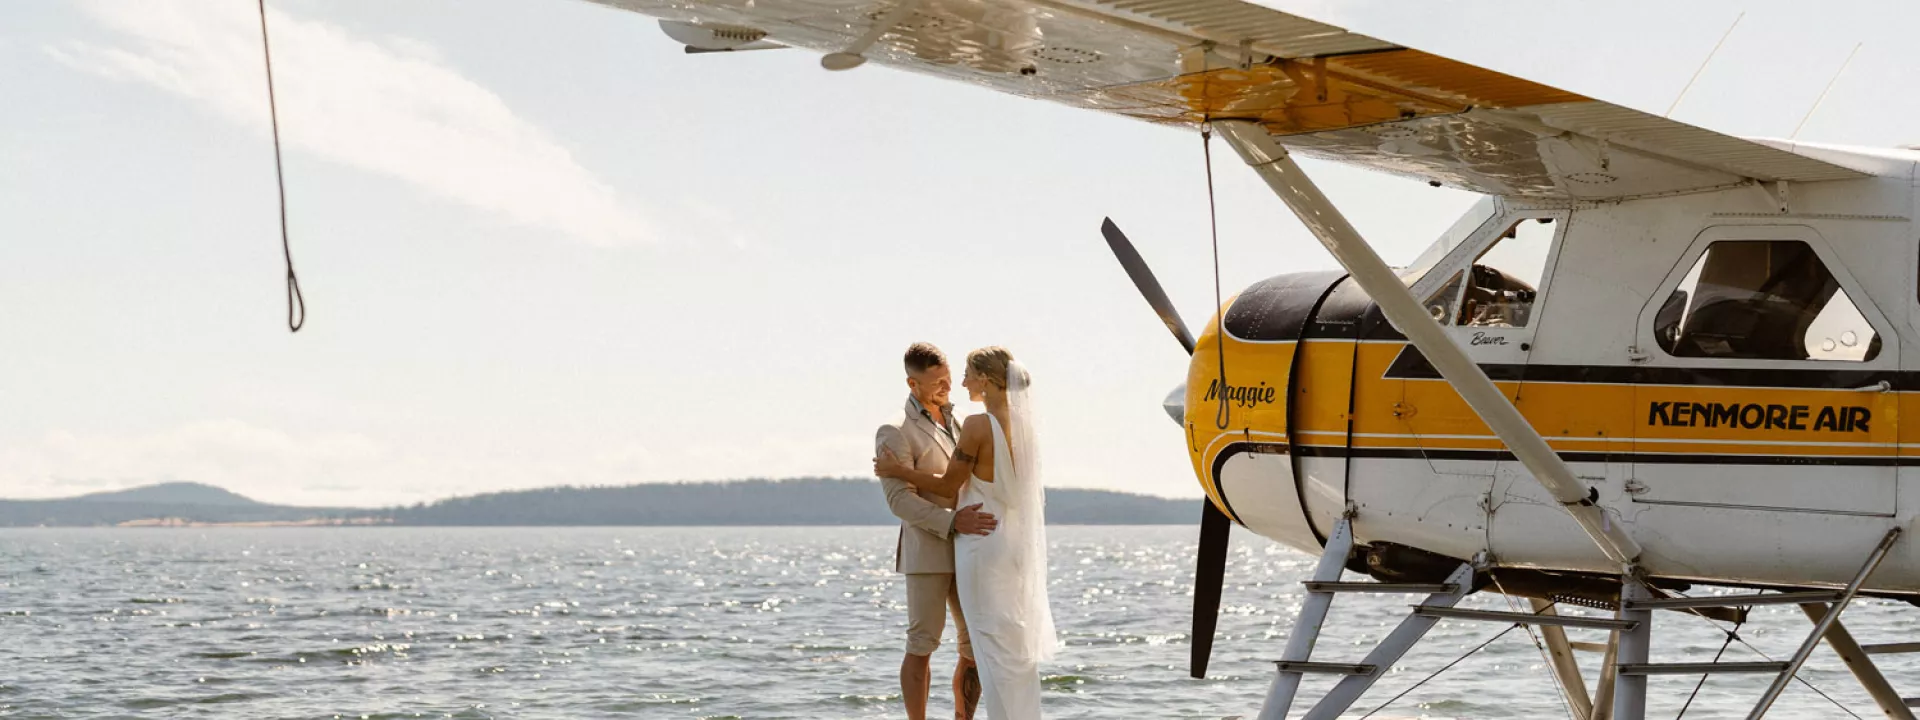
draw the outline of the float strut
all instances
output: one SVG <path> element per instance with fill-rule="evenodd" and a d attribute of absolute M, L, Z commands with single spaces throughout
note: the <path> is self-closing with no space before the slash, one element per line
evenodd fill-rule
<path fill-rule="evenodd" d="M 1282 656 L 1282 663 L 1259 715 L 1259 720 L 1285 720 L 1299 688 L 1303 672 L 1287 670 L 1287 664 L 1308 662 L 1334 597 L 1333 593 L 1309 590 Z M 1337 523 L 1325 546 L 1311 580 L 1320 583 L 1338 582 L 1354 543 L 1350 519 L 1344 516 Z"/>
<path fill-rule="evenodd" d="M 1643 665 L 1649 662 L 1652 630 L 1652 610 L 1634 607 L 1631 601 L 1652 599 L 1652 594 L 1632 573 L 1628 573 L 1622 580 L 1621 606 L 1617 616 L 1623 620 L 1638 621 L 1633 629 L 1619 632 L 1616 636 L 1617 651 L 1609 654 L 1615 655 L 1609 668 L 1615 673 L 1613 691 L 1613 720 L 1645 720 L 1648 677 L 1643 674 L 1619 674 L 1620 665 Z"/>
<path fill-rule="evenodd" d="M 1854 577 L 1826 612 L 1822 613 L 1813 630 L 1803 642 L 1785 668 L 1776 678 L 1748 716 L 1748 720 L 1760 720 L 1791 682 L 1814 650 L 1838 622 L 1840 615 L 1888 553 L 1892 545 L 1901 536 L 1901 529 L 1896 527 L 1889 530 Z"/>
<path fill-rule="evenodd" d="M 1829 645 L 1845 663 L 1887 717 L 1893 720 L 1916 720 L 1904 700 L 1885 678 L 1863 648 L 1859 645 L 1840 621 L 1836 620 L 1826 634 L 1825 639 Z M 1827 603 L 1805 603 L 1798 605 L 1809 619 L 1817 623 L 1831 610 Z"/>
<path fill-rule="evenodd" d="M 1592 703 L 1583 677 L 1563 627 L 1548 625 L 1540 627 L 1540 631 L 1549 653 L 1553 670 L 1576 718 L 1586 718 L 1592 715 Z M 1546 599 L 1531 598 L 1531 606 L 1537 615 L 1558 615 L 1554 603 Z"/>
<path fill-rule="evenodd" d="M 1591 713 L 1587 716 L 1587 720 L 1613 720 L 1614 690 L 1617 679 L 1617 660 L 1620 634 L 1616 632 L 1610 634 L 1603 658 L 1597 686 L 1594 691 Z"/>
<path fill-rule="evenodd" d="M 1367 671 L 1346 676 L 1304 716 L 1304 720 L 1332 720 L 1342 715 L 1366 692 L 1439 621 L 1440 617 L 1411 613 L 1368 654 L 1361 664 Z M 1430 594 L 1419 607 L 1450 608 L 1472 591 L 1474 572 L 1472 565 L 1463 562 L 1443 584 L 1446 589 Z"/>

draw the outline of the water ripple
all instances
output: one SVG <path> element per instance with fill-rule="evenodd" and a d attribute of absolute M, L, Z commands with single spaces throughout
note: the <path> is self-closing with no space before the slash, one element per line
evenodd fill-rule
<path fill-rule="evenodd" d="M 576 529 L 0 529 L 0 628 L 9 661 L 0 684 L 0 716 L 491 718 L 878 718 L 899 716 L 898 670 L 905 628 L 904 585 L 891 570 L 892 528 L 584 528 Z M 1313 559 L 1243 533 L 1235 536 L 1210 678 L 1190 679 L 1193 528 L 1053 528 L 1051 595 L 1065 648 L 1042 670 L 1049 718 L 1252 716 L 1301 600 L 1298 585 Z M 1515 631 L 1375 717 L 1539 718 L 1565 716 L 1540 653 L 1524 634 Z M 1316 658 L 1358 658 L 1406 613 L 1403 597 L 1342 597 Z M 1445 621 L 1355 709 L 1369 710 L 1493 634 L 1498 627 Z M 1906 639 L 1920 629 L 1920 616 L 1877 601 L 1861 601 L 1847 621 L 1864 643 Z M 1742 634 L 1776 658 L 1791 652 L 1807 625 L 1796 608 L 1761 608 Z M 1688 718 L 1739 718 L 1767 679 L 1722 676 L 1710 682 Z M 1663 623 L 1656 661 L 1710 656 L 1724 636 L 1697 618 Z M 1802 676 L 1864 713 L 1872 707 L 1838 662 L 1823 652 Z M 1781 717 L 1827 717 L 1838 712 L 1815 694 L 1796 687 L 1778 705 Z M 933 716 L 951 707 L 952 631 L 935 658 Z M 1657 678 L 1652 715 L 1673 716 L 1694 678 Z M 1891 655 L 1880 661 L 1890 678 L 1920 678 L 1920 657 Z M 1504 608 L 1498 598 L 1472 598 L 1477 607 Z"/>

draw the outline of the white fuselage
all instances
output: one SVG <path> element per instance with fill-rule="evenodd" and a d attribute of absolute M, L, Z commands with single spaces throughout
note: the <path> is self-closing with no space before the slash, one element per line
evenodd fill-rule
<path fill-rule="evenodd" d="M 1654 575 L 1736 585 L 1844 584 L 1890 527 L 1905 527 L 1920 508 L 1920 304 L 1913 157 L 1799 148 L 1801 153 L 1871 173 L 1867 179 L 1790 186 L 1756 185 L 1611 203 L 1552 203 L 1489 197 L 1414 267 L 1413 291 L 1590 488 L 1597 504 L 1645 548 L 1640 566 Z M 1225 342 L 1211 332 L 1201 340 L 1187 388 L 1187 432 L 1202 481 L 1247 528 L 1315 552 L 1337 516 L 1351 508 L 1360 541 L 1395 543 L 1461 559 L 1486 551 L 1502 566 L 1615 574 L 1620 572 L 1398 333 L 1339 277 L 1284 276 L 1250 288 L 1224 310 Z M 1869 589 L 1920 592 L 1920 549 L 1903 542 L 1873 577 Z M 1285 401 L 1263 406 L 1244 389 L 1280 387 Z M 1219 353 L 1225 353 L 1229 382 L 1215 388 Z M 1221 402 L 1230 404 L 1226 428 L 1217 423 Z"/>

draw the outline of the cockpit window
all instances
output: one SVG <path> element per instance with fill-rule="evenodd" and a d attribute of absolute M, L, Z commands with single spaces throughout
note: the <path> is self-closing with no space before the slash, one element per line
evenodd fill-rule
<path fill-rule="evenodd" d="M 1443 324 L 1452 324 L 1456 313 L 1457 303 L 1459 299 L 1462 273 L 1456 270 L 1447 283 L 1426 300 L 1425 307 L 1436 322 Z"/>
<path fill-rule="evenodd" d="M 1554 233 L 1550 218 L 1540 219 L 1529 218 L 1517 222 L 1473 262 L 1462 293 L 1462 273 L 1458 271 L 1424 304 L 1436 320 L 1448 325 L 1486 327 L 1527 327 L 1537 295 L 1537 287 L 1545 270 L 1546 259 L 1552 248 Z"/>
<path fill-rule="evenodd" d="M 1494 197 L 1486 197 L 1473 206 L 1399 273 L 1405 283 L 1411 286 L 1423 277 L 1457 247 L 1474 235 L 1476 231 L 1493 218 L 1499 207 Z"/>
<path fill-rule="evenodd" d="M 1654 316 L 1655 338 L 1661 348 L 1672 356 L 1762 359 L 1864 361 L 1877 357 L 1882 341 L 1809 244 L 1799 241 L 1714 241 Z"/>

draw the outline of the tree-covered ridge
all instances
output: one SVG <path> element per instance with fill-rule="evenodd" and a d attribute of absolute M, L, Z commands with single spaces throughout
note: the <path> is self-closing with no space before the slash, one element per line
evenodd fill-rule
<path fill-rule="evenodd" d="M 484 494 L 450 499 L 398 511 L 395 516 L 397 524 L 428 525 L 883 525 L 899 522 L 888 512 L 879 482 L 818 477 L 781 480 L 751 480 L 707 483 L 651 484 L 611 487 L 566 487 Z M 1048 521 L 1057 524 L 1182 524 L 1197 521 L 1198 502 L 1098 490 L 1056 489 L 1048 491 Z"/>

